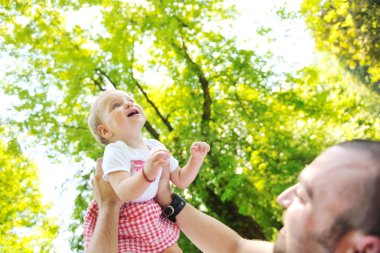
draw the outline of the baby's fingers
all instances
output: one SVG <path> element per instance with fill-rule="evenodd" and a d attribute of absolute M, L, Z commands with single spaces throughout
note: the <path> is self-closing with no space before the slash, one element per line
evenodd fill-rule
<path fill-rule="evenodd" d="M 162 157 L 160 158 L 154 159 L 152 163 L 152 166 L 156 168 L 158 167 L 167 168 L 165 167 L 169 166 L 169 161 L 168 157 Z"/>
<path fill-rule="evenodd" d="M 198 142 L 196 145 L 199 152 L 206 153 L 210 150 L 210 148 L 208 144 L 204 142 Z"/>
<path fill-rule="evenodd" d="M 209 152 L 210 150 L 210 148 L 209 143 L 208 145 L 205 141 L 204 143 L 204 152 Z"/>
<path fill-rule="evenodd" d="M 164 158 L 165 159 L 169 158 L 171 154 L 170 153 L 167 149 L 162 148 L 159 148 L 152 150 L 151 155 L 150 155 L 153 160 Z"/>

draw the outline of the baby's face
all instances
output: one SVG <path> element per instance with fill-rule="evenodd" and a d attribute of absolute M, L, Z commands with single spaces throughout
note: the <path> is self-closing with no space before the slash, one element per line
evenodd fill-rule
<path fill-rule="evenodd" d="M 99 104 L 99 109 L 101 124 L 105 127 L 109 134 L 107 137 L 103 136 L 111 142 L 119 140 L 124 140 L 135 137 L 141 135 L 141 130 L 145 123 L 146 117 L 144 112 L 140 105 L 136 104 L 133 98 L 129 96 L 124 92 L 116 90 L 116 91 L 109 92 L 103 95 Z"/>

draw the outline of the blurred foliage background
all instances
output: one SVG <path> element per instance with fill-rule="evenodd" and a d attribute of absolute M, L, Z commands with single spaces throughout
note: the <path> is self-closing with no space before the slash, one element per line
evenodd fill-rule
<path fill-rule="evenodd" d="M 0 245 L 0 252 L 53 252 L 52 241 L 59 231 L 56 221 L 46 213 L 50 206 L 42 204 L 36 165 L 22 154 L 24 149 L 37 144 L 49 147 L 49 157 L 53 162 L 63 156 L 77 161 L 77 170 L 71 182 L 77 185 L 78 194 L 70 225 L 59 229 L 72 232 L 70 244 L 72 252 L 83 252 L 81 232 L 83 217 L 91 196 L 89 181 L 94 169 L 82 161 L 102 156 L 103 148 L 96 143 L 88 131 L 86 122 L 91 101 L 102 91 L 112 88 L 122 89 L 132 94 L 145 110 L 148 118 L 144 131 L 147 138 L 155 138 L 164 143 L 182 165 L 186 162 L 192 141 L 203 140 L 210 144 L 211 150 L 196 180 L 184 193 L 188 201 L 205 212 L 219 219 L 245 237 L 272 240 L 281 224 L 282 209 L 276 204 L 276 196 L 287 187 L 295 183 L 298 172 L 322 150 L 339 141 L 355 138 L 368 138 L 379 139 L 380 45 L 380 5 L 376 0 L 339 1 L 304 0 L 299 12 L 290 11 L 284 6 L 276 10 L 277 17 L 284 21 L 303 18 L 316 42 L 316 57 L 313 64 L 291 72 L 274 71 L 277 59 L 271 52 L 263 53 L 240 48 L 236 42 L 236 38 L 225 33 L 225 27 L 240 15 L 230 2 L 210 0 L 158 0 L 142 1 L 58 0 L 46 1 L 0 1 L 0 48 L 3 62 L 11 58 L 15 65 L 1 68 L 5 76 L 0 82 L 1 91 L 12 99 L 12 109 L 18 112 L 15 117 L 0 116 L 1 125 L 0 156 L 0 241 L 8 243 Z M 78 16 L 84 8 L 97 15 L 89 27 L 73 23 L 68 19 L 68 12 Z M 181 237 L 180 244 L 185 253 L 198 251 L 185 237 Z M 262 29 L 246 31 L 270 38 L 271 28 L 262 23 Z"/>

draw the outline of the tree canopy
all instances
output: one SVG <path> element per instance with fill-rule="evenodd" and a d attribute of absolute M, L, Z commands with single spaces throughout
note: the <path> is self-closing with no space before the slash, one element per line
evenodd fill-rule
<path fill-rule="evenodd" d="M 4 141 L 0 140 L 0 171 L 1 175 L 0 180 L 0 241 L 2 242 L 0 246 L 0 251 L 5 253 L 16 252 L 49 252 L 52 248 L 52 242 L 55 238 L 58 232 L 58 228 L 54 219 L 47 217 L 48 206 L 42 203 L 42 195 L 38 187 L 39 182 L 36 165 L 29 160 L 28 158 L 24 157 L 16 140 L 13 139 L 8 141 Z M 0 133 L 3 138 L 5 134 L 10 134 L 10 129 L 1 126 Z"/>
<path fill-rule="evenodd" d="M 295 73 L 276 76 L 270 68 L 274 60 L 271 55 L 258 55 L 252 50 L 243 50 L 237 46 L 234 38 L 223 33 L 222 27 L 237 15 L 236 10 L 220 1 L 206 0 L 182 1 L 168 0 L 136 1 L 24 1 L 16 0 L 2 6 L 0 13 L 0 48 L 19 64 L 10 69 L 1 85 L 6 93 L 17 98 L 14 107 L 25 117 L 6 120 L 19 132 L 25 132 L 39 144 L 52 147 L 51 158 L 56 154 L 64 154 L 80 161 L 88 158 L 95 159 L 102 156 L 103 149 L 90 135 L 86 122 L 91 101 L 101 92 L 110 87 L 124 90 L 134 95 L 136 101 L 142 105 L 147 115 L 145 137 L 159 139 L 183 165 L 188 157 L 190 144 L 194 141 L 201 140 L 210 143 L 211 150 L 195 182 L 185 191 L 188 201 L 225 223 L 247 238 L 272 239 L 281 225 L 281 209 L 276 203 L 276 195 L 295 182 L 299 171 L 323 149 L 341 140 L 353 138 L 380 138 L 378 127 L 380 123 L 377 103 L 379 95 L 366 89 L 328 57 Z M 78 165 L 77 181 L 79 193 L 71 227 L 73 232 L 72 247 L 75 252 L 82 249 L 82 238 L 78 236 L 90 195 L 89 178 L 93 168 Z M 94 14 L 91 24 L 69 23 L 69 17 Z M 194 252 L 184 240 L 181 245 L 185 252 Z"/>
<path fill-rule="evenodd" d="M 319 49 L 330 52 L 336 56 L 342 63 L 364 83 L 379 93 L 380 91 L 380 2 L 376 0 L 346 0 L 348 1 L 332 0 L 325 1 L 317 0 L 303 0 L 302 13 L 305 17 L 307 23 L 313 34 Z"/>

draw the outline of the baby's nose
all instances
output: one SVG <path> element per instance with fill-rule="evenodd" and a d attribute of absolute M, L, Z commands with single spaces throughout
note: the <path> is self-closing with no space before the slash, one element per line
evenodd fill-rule
<path fill-rule="evenodd" d="M 128 101 L 128 103 L 127 101 L 124 105 L 125 108 L 129 108 L 134 105 L 132 104 L 134 103 L 132 103 Z"/>

